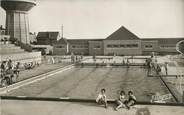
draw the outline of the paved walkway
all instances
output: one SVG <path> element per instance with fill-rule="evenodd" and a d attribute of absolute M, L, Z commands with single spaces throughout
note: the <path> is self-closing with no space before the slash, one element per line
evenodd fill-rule
<path fill-rule="evenodd" d="M 168 63 L 168 75 L 179 75 L 177 74 L 181 75 L 184 75 L 184 66 L 181 64 L 180 64 L 174 60 L 171 56 L 165 56 L 163 57 L 158 57 L 157 59 L 158 63 L 163 64 L 166 62 Z M 162 70 L 162 74 L 165 75 L 167 74 L 165 74 L 165 70 L 163 67 Z"/>
<path fill-rule="evenodd" d="M 1 115 L 183 115 L 184 111 L 183 107 L 171 106 L 167 106 L 147 105 L 136 105 L 136 108 L 132 108 L 129 110 L 122 108 L 117 111 L 114 111 L 113 107 L 115 106 L 113 105 L 108 105 L 110 106 L 106 109 L 103 107 L 99 106 L 94 103 L 87 103 L 67 102 L 62 102 L 34 101 L 29 101 L 11 100 L 2 100 L 1 103 Z"/>
<path fill-rule="evenodd" d="M 49 64 L 45 63 L 38 66 L 32 69 L 28 70 L 24 70 L 20 71 L 19 76 L 16 82 L 17 84 L 17 82 L 25 80 L 30 78 L 35 77 L 42 74 L 55 70 L 66 66 L 72 64 L 69 62 L 61 62 L 63 63 Z M 15 83 L 14 77 L 13 80 Z M 2 88 L 1 86 L 0 89 Z"/>

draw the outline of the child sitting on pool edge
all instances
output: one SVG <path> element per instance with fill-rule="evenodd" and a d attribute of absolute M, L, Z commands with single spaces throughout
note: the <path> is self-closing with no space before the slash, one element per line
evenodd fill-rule
<path fill-rule="evenodd" d="M 124 91 L 122 90 L 120 93 L 119 98 L 120 99 L 116 100 L 117 107 L 115 108 L 116 112 L 119 108 L 125 107 L 124 108 L 126 107 L 125 104 L 127 102 L 126 98 L 125 94 L 126 95 Z"/>
<path fill-rule="evenodd" d="M 127 109 L 130 109 L 130 105 L 131 106 L 135 105 L 136 101 L 136 97 L 134 96 L 133 91 L 129 91 L 128 94 L 128 99 L 125 105 L 126 105 Z"/>
<path fill-rule="evenodd" d="M 105 89 L 101 89 L 101 91 L 96 99 L 96 102 L 100 105 L 104 105 L 106 109 L 107 107 L 107 99 L 105 94 L 106 90 Z"/>

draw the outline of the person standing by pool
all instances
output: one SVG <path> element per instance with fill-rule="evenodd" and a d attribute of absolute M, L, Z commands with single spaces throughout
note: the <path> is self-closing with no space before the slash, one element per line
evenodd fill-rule
<path fill-rule="evenodd" d="M 73 53 L 71 53 L 71 63 L 74 63 L 75 61 L 75 57 Z"/>
<path fill-rule="evenodd" d="M 12 69 L 13 65 L 12 60 L 10 58 L 7 63 L 8 69 L 8 70 Z"/>
<path fill-rule="evenodd" d="M 104 105 L 106 109 L 107 107 L 107 98 L 105 92 L 107 91 L 105 89 L 101 89 L 101 91 L 96 99 L 96 102 L 100 105 Z"/>
<path fill-rule="evenodd" d="M 151 71 L 151 59 L 147 58 L 149 59 L 146 59 L 146 62 L 145 62 L 148 69 L 147 75 L 151 75 L 152 74 Z"/>
<path fill-rule="evenodd" d="M 125 60 L 123 58 L 122 64 L 125 65 Z"/>
<path fill-rule="evenodd" d="M 159 75 L 160 75 L 161 69 L 160 65 L 157 64 L 156 70 L 156 74 Z"/>
<path fill-rule="evenodd" d="M 96 54 L 94 54 L 93 56 L 93 60 L 95 63 L 96 59 Z"/>
<path fill-rule="evenodd" d="M 168 64 L 169 63 L 165 62 L 164 66 L 166 74 L 167 76 L 168 74 Z"/>
<path fill-rule="evenodd" d="M 129 64 L 130 64 L 128 57 L 127 59 L 127 68 L 129 68 Z"/>
<path fill-rule="evenodd" d="M 126 99 L 126 95 L 124 91 L 122 90 L 120 93 L 119 99 L 117 100 L 116 101 L 117 107 L 115 108 L 116 112 L 119 108 L 126 107 L 125 104 L 125 103 L 127 100 Z"/>

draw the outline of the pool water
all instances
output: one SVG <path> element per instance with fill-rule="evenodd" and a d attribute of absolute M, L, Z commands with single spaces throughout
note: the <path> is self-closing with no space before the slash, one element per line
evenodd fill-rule
<path fill-rule="evenodd" d="M 71 69 L 55 75 L 48 78 L 31 84 L 12 91 L 6 94 L 6 95 L 17 96 L 24 96 L 47 97 L 62 97 L 83 98 L 92 99 L 96 98 L 96 97 L 99 92 L 101 88 L 105 88 L 106 92 L 107 98 L 111 99 L 115 99 L 117 98 L 120 91 L 123 90 L 126 92 L 130 91 L 128 90 L 133 90 L 138 101 L 150 101 L 151 97 L 151 95 L 157 92 L 161 94 L 167 94 L 169 93 L 165 87 L 162 83 L 159 78 L 155 77 L 147 77 L 147 69 L 138 67 L 132 67 L 128 68 L 124 67 L 105 67 L 101 68 L 91 67 L 76 67 Z"/>

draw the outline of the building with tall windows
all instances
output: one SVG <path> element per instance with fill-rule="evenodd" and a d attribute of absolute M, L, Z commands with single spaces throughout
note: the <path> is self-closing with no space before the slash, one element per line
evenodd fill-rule
<path fill-rule="evenodd" d="M 140 55 L 142 54 L 141 47 L 141 40 L 134 34 L 124 27 L 123 26 L 109 36 L 103 41 L 104 43 L 104 55 Z"/>
<path fill-rule="evenodd" d="M 114 32 L 106 38 L 104 39 L 66 39 L 66 37 L 63 41 L 62 38 L 54 43 L 53 45 L 54 49 L 54 51 L 53 51 L 55 55 L 60 55 L 69 54 L 73 53 L 77 55 L 79 54 L 88 55 L 122 55 L 120 56 L 129 55 L 150 55 L 154 52 L 155 54 L 162 55 L 167 55 L 178 54 L 178 52 L 176 49 L 176 44 L 180 41 L 184 40 L 184 38 L 140 38 L 136 35 L 123 26 L 118 29 L 118 30 Z"/>
<path fill-rule="evenodd" d="M 154 52 L 161 55 L 169 55 L 176 54 L 178 53 L 176 49 L 176 44 L 180 41 L 184 39 L 184 38 L 143 38 L 145 39 L 141 39 L 142 43 L 142 53 L 145 54 L 150 54 L 150 52 Z"/>

